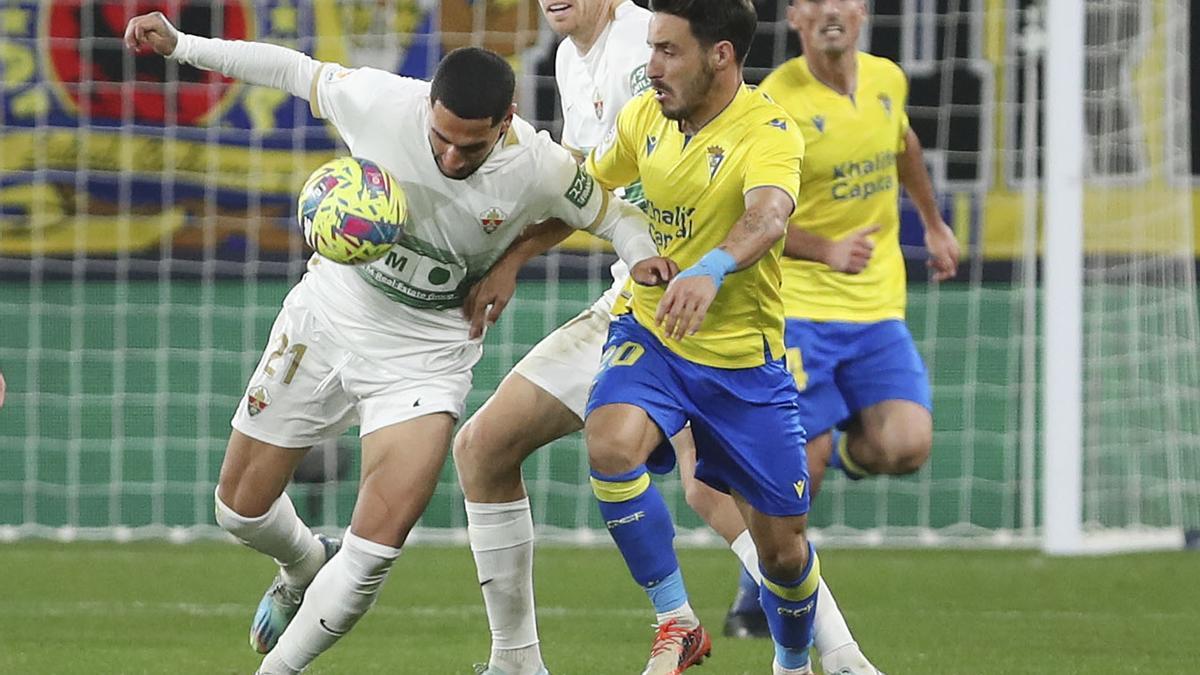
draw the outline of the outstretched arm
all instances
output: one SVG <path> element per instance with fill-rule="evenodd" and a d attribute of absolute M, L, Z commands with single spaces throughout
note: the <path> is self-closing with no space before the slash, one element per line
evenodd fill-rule
<path fill-rule="evenodd" d="M 320 72 L 321 63 L 300 52 L 276 45 L 254 42 L 232 41 L 188 35 L 177 30 L 160 11 L 133 18 L 127 26 L 124 38 L 127 47 L 137 51 L 150 50 L 165 57 L 206 70 L 215 71 L 248 83 L 276 88 L 306 100 L 311 100 L 316 76 Z"/>

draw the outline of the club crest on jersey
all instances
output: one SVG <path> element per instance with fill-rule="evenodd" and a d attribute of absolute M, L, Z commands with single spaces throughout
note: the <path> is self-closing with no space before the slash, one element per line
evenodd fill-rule
<path fill-rule="evenodd" d="M 891 117 L 892 113 L 892 100 L 890 96 L 886 94 L 879 94 L 878 99 L 880 103 L 884 109 L 888 117 Z"/>
<path fill-rule="evenodd" d="M 654 136 L 647 136 L 646 141 L 646 154 L 648 158 L 654 151 L 657 145 L 658 139 Z"/>
<path fill-rule="evenodd" d="M 781 118 L 774 118 L 767 123 L 771 126 L 779 129 L 785 131 L 787 130 L 787 123 L 785 119 Z"/>
<path fill-rule="evenodd" d="M 825 129 L 825 120 L 824 116 L 820 115 L 815 115 L 812 119 L 812 123 L 819 133 L 823 133 Z"/>
<path fill-rule="evenodd" d="M 725 158 L 725 152 L 723 148 L 719 146 L 708 146 L 707 151 L 709 156 L 708 161 L 710 172 L 710 181 L 714 178 Z"/>
<path fill-rule="evenodd" d="M 604 112 L 604 102 L 600 92 L 598 89 L 593 91 L 593 106 L 595 115 L 598 120 L 602 120 Z"/>
<path fill-rule="evenodd" d="M 271 399 L 269 394 L 266 388 L 260 385 L 255 387 L 250 390 L 247 396 L 247 411 L 250 416 L 253 417 L 260 413 L 270 405 Z"/>
<path fill-rule="evenodd" d="M 482 227 L 487 234 L 491 234 L 504 223 L 507 218 L 507 214 L 497 207 L 492 207 L 480 214 L 480 222 Z"/>

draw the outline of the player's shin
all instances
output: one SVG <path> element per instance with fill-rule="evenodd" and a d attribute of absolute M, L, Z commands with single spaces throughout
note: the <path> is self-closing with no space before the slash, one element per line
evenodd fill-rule
<path fill-rule="evenodd" d="M 689 604 L 678 562 L 673 546 L 674 528 L 667 506 L 652 482 L 645 466 L 619 475 L 606 475 L 592 471 L 591 484 L 607 527 L 622 554 L 633 577 L 646 591 L 654 607 L 660 623 L 676 618 L 684 626 L 695 627 L 698 622 Z"/>
<path fill-rule="evenodd" d="M 517 675 L 540 672 L 542 666 L 535 616 L 533 578 L 533 552 L 534 530 L 529 501 L 526 497 L 518 501 L 494 504 L 466 502 L 468 532 L 492 637 L 492 650 L 489 664 L 503 672 Z"/>
<path fill-rule="evenodd" d="M 304 588 L 310 583 L 325 562 L 325 551 L 323 546 L 299 517 L 288 495 L 284 492 L 272 505 L 264 515 L 250 518 L 240 515 L 222 501 L 218 494 L 215 498 L 216 520 L 220 526 L 248 546 L 275 559 L 281 568 L 281 575 L 285 583 L 296 588 Z"/>
<path fill-rule="evenodd" d="M 787 670 L 800 670 L 806 668 L 809 660 L 809 649 L 813 640 L 820 572 L 819 561 L 814 548 L 808 543 L 808 560 L 799 577 L 794 579 L 784 579 L 774 578 L 764 570 L 760 599 L 770 627 L 775 646 L 777 664 Z"/>
<path fill-rule="evenodd" d="M 268 673 L 301 671 L 351 629 L 374 603 L 393 563 L 400 553 L 400 549 L 376 543 L 347 532 L 340 551 L 322 569 L 309 587 L 299 611 L 275 647 L 263 661 L 262 672 Z"/>

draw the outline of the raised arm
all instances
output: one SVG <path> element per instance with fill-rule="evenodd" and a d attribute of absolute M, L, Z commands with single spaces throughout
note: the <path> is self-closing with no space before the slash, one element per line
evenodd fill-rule
<path fill-rule="evenodd" d="M 276 45 L 254 42 L 230 41 L 184 34 L 177 30 L 160 11 L 134 17 L 127 26 L 124 38 L 127 47 L 136 51 L 151 50 L 160 55 L 201 69 L 215 71 L 250 84 L 274 87 L 311 102 L 316 76 L 323 64 L 300 52 Z"/>

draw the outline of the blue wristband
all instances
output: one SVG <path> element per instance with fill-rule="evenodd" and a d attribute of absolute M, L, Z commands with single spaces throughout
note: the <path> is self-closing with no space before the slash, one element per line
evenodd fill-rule
<path fill-rule="evenodd" d="M 719 248 L 715 248 L 707 253 L 696 263 L 678 274 L 676 278 L 684 278 L 704 275 L 712 278 L 717 288 L 721 287 L 725 275 L 736 268 L 736 260 L 731 254 Z"/>

